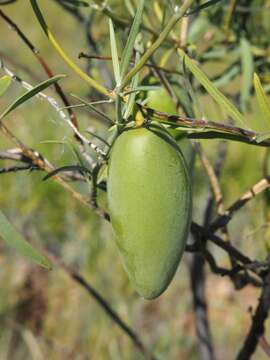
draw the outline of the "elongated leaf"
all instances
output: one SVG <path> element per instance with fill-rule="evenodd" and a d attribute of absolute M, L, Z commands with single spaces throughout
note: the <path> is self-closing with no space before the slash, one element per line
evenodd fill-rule
<path fill-rule="evenodd" d="M 255 89 L 256 97 L 256 99 L 258 103 L 263 120 L 268 129 L 270 128 L 270 104 L 265 93 L 261 83 L 259 77 L 255 72 L 253 80 Z"/>
<path fill-rule="evenodd" d="M 178 53 L 183 60 L 185 64 L 197 80 L 213 98 L 224 110 L 229 116 L 237 122 L 243 125 L 245 124 L 244 117 L 232 103 L 226 98 L 208 78 L 202 70 L 196 65 L 194 61 L 189 58 L 181 49 L 178 49 Z"/>
<path fill-rule="evenodd" d="M 127 71 L 130 61 L 132 57 L 134 44 L 135 44 L 136 38 L 139 32 L 139 29 L 141 24 L 144 7 L 145 0 L 140 0 L 138 6 L 134 20 L 132 25 L 126 45 L 124 49 L 120 67 L 121 69 L 121 77 L 123 78 L 125 75 Z"/>
<path fill-rule="evenodd" d="M 128 118 L 132 113 L 134 108 L 136 97 L 136 92 L 133 93 L 131 93 L 128 98 L 128 102 L 125 104 L 123 109 L 124 113 L 123 117 L 126 121 Z M 132 78 L 131 85 L 131 90 L 135 89 L 138 86 L 139 82 L 139 73 L 138 73 Z M 140 59 L 140 55 L 138 51 L 136 54 L 135 61 L 136 64 L 139 59 Z"/>
<path fill-rule="evenodd" d="M 2 119 L 8 114 L 12 111 L 31 98 L 51 85 L 58 81 L 62 78 L 66 76 L 67 75 L 60 74 L 62 75 L 57 75 L 53 77 L 48 79 L 34 87 L 29 91 L 28 91 L 17 99 L 7 107 L 5 111 L 0 115 L 0 120 Z"/>
<path fill-rule="evenodd" d="M 235 65 L 234 65 L 227 70 L 223 72 L 223 74 L 217 79 L 213 81 L 213 83 L 217 88 L 222 87 L 226 85 L 234 78 L 239 74 L 241 70 L 239 65 L 237 64 Z"/>
<path fill-rule="evenodd" d="M 0 236 L 6 243 L 12 247 L 22 255 L 32 260 L 41 266 L 50 269 L 51 267 L 50 261 L 46 258 L 36 250 L 22 237 L 8 220 L 4 214 L 0 210 Z"/>
<path fill-rule="evenodd" d="M 11 77 L 6 75 L 1 78 L 0 79 L 0 96 L 1 96 L 6 92 L 10 85 L 12 81 Z"/>
<path fill-rule="evenodd" d="M 63 60 L 79 77 L 85 81 L 91 86 L 104 95 L 110 97 L 108 98 L 113 98 L 113 95 L 104 87 L 100 84 L 94 79 L 81 70 L 72 60 L 60 45 L 49 29 L 44 18 L 40 9 L 37 3 L 37 0 L 30 0 L 31 5 L 38 21 L 43 30 L 51 44 Z"/>
<path fill-rule="evenodd" d="M 75 6 L 77 7 L 81 6 L 85 7 L 89 7 L 89 3 L 85 1 L 81 0 L 62 0 L 62 1 Z"/>
<path fill-rule="evenodd" d="M 242 76 L 242 84 L 240 98 L 241 109 L 242 111 L 246 111 L 247 107 L 247 102 L 249 99 L 251 91 L 254 68 L 253 56 L 252 53 L 249 41 L 245 38 L 242 38 L 240 43 L 241 53 Z"/>
<path fill-rule="evenodd" d="M 190 16 L 188 15 L 194 14 L 204 9 L 206 9 L 206 8 L 216 4 L 224 0 L 209 0 L 189 11 L 188 10 L 187 16 Z"/>
<path fill-rule="evenodd" d="M 116 85 L 120 85 L 121 81 L 120 70 L 120 66 L 118 53 L 117 48 L 115 33 L 113 23 L 111 19 L 109 19 L 110 38 L 111 50 L 112 59 L 114 74 Z"/>
<path fill-rule="evenodd" d="M 161 87 L 160 86 L 150 85 L 141 85 L 143 86 L 138 86 L 125 92 L 124 91 L 124 95 L 126 95 L 136 92 L 144 92 L 142 91 L 146 92 L 151 91 L 155 91 L 161 89 Z"/>
<path fill-rule="evenodd" d="M 134 17 L 135 13 L 135 11 L 133 7 L 133 5 L 131 1 L 132 0 L 124 0 L 125 2 L 126 7 L 132 17 Z"/>
<path fill-rule="evenodd" d="M 76 171 L 83 175 L 85 175 L 86 172 L 88 175 L 92 175 L 90 170 L 83 166 L 75 165 L 67 165 L 69 166 L 64 166 L 56 169 L 46 175 L 43 179 L 43 181 L 45 181 L 58 174 L 64 172 Z"/>

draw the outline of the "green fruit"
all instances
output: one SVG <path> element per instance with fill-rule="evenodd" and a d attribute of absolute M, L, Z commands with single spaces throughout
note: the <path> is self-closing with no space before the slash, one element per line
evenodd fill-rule
<path fill-rule="evenodd" d="M 147 96 L 148 100 L 147 102 L 147 106 L 154 109 L 158 111 L 164 112 L 173 115 L 177 115 L 177 110 L 175 105 L 172 99 L 164 88 L 161 88 L 156 90 L 148 91 Z"/>
<path fill-rule="evenodd" d="M 147 299 L 151 299 L 157 297 L 166 289 L 175 273 L 185 247 L 191 216 L 191 194 L 190 179 L 183 156 L 173 138 L 165 130 L 155 129 L 138 128 L 125 131 L 117 138 L 112 148 L 109 161 L 107 186 L 109 211 L 118 246 L 124 266 L 134 287 L 141 296 Z"/>
<path fill-rule="evenodd" d="M 147 106 L 155 110 L 167 113 L 171 115 L 177 115 L 177 109 L 172 99 L 164 88 L 159 88 L 161 89 L 150 91 L 148 92 L 147 97 L 148 99 Z M 189 139 L 184 134 L 177 130 L 170 130 L 170 134 L 174 137 L 178 144 L 183 154 L 187 164 L 189 171 L 192 172 L 194 164 L 195 157 L 195 153 L 191 143 Z"/>

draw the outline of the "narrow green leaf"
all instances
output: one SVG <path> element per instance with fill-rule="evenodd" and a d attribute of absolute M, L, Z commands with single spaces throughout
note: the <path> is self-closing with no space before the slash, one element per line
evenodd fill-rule
<path fill-rule="evenodd" d="M 268 129 L 270 128 L 270 104 L 262 86 L 261 82 L 258 75 L 255 72 L 253 80 L 255 89 L 256 97 L 256 99 L 258 103 L 261 115 L 264 122 Z"/>
<path fill-rule="evenodd" d="M 65 2 L 69 4 L 73 5 L 77 7 L 81 6 L 85 7 L 89 7 L 89 3 L 85 1 L 81 0 L 62 0 L 62 2 Z"/>
<path fill-rule="evenodd" d="M 76 99 L 82 102 L 82 104 L 78 104 L 78 106 L 82 106 L 83 105 L 90 108 L 90 109 L 98 114 L 104 118 L 108 123 L 112 124 L 114 123 L 113 121 L 106 113 L 99 109 L 95 106 L 98 103 L 94 102 L 88 102 L 82 98 L 76 95 L 71 93 L 70 95 Z"/>
<path fill-rule="evenodd" d="M 202 4 L 189 11 L 188 11 L 186 16 L 188 16 L 192 14 L 194 14 L 201 11 L 201 10 L 206 9 L 206 8 L 214 5 L 224 0 L 209 0 Z"/>
<path fill-rule="evenodd" d="M 56 169 L 46 175 L 42 180 L 45 181 L 58 174 L 64 172 L 76 171 L 83 175 L 87 174 L 92 176 L 91 172 L 90 170 L 83 166 L 75 165 L 67 165 L 69 166 L 64 166 Z"/>
<path fill-rule="evenodd" d="M 161 87 L 160 86 L 150 85 L 144 85 L 142 86 L 138 86 L 127 91 L 122 94 L 127 95 L 132 93 L 137 92 L 155 91 L 161 89 Z"/>
<path fill-rule="evenodd" d="M 222 87 L 226 85 L 241 72 L 240 66 L 238 64 L 231 66 L 229 69 L 225 70 L 221 76 L 212 82 L 218 88 Z"/>
<path fill-rule="evenodd" d="M 126 121 L 128 118 L 132 113 L 134 108 L 136 97 L 136 92 L 134 92 L 130 94 L 128 98 L 128 102 L 125 104 L 124 105 L 124 109 L 123 107 L 124 113 L 123 117 Z M 135 89 L 138 86 L 139 82 L 139 73 L 138 73 L 132 78 L 131 85 L 131 90 Z M 135 63 L 140 59 L 140 55 L 138 51 L 136 54 Z"/>
<path fill-rule="evenodd" d="M 118 54 L 116 40 L 114 28 L 113 23 L 111 19 L 109 19 L 110 40 L 111 47 L 111 51 L 113 67 L 116 84 L 118 86 L 121 84 L 120 67 Z"/>
<path fill-rule="evenodd" d="M 178 49 L 178 53 L 183 60 L 185 64 L 197 80 L 213 98 L 224 110 L 233 119 L 237 122 L 243 125 L 245 124 L 244 117 L 232 103 L 226 98 L 208 78 L 205 74 L 195 63 L 195 62 L 188 57 L 182 49 Z"/>
<path fill-rule="evenodd" d="M 128 69 L 131 58 L 132 58 L 133 50 L 137 35 L 138 35 L 140 26 L 141 24 L 144 7 L 145 0 L 140 0 L 138 6 L 134 20 L 130 31 L 126 45 L 124 49 L 120 67 L 121 69 L 121 75 L 122 79 L 125 76 Z"/>
<path fill-rule="evenodd" d="M 248 40 L 246 38 L 242 38 L 240 44 L 241 55 L 242 77 L 242 85 L 241 87 L 240 102 L 242 112 L 247 110 L 247 103 L 249 99 L 251 91 L 254 68 L 254 64 L 253 57 L 250 44 Z"/>
<path fill-rule="evenodd" d="M 29 242 L 26 241 L 17 231 L 2 212 L 0 210 L 0 236 L 5 242 L 16 250 L 22 255 L 32 260 L 41 266 L 50 269 L 51 267 L 49 260 L 32 247 Z"/>
<path fill-rule="evenodd" d="M 125 2 L 126 7 L 132 17 L 134 17 L 135 13 L 135 11 L 133 7 L 133 5 L 131 1 L 132 0 L 124 0 Z"/>
<path fill-rule="evenodd" d="M 0 78 L 0 97 L 6 92 L 10 85 L 12 81 L 11 77 L 7 75 L 6 75 Z"/>
<path fill-rule="evenodd" d="M 28 91 L 21 96 L 8 106 L 4 112 L 0 115 L 0 120 L 2 119 L 8 114 L 12 111 L 31 98 L 51 85 L 58 81 L 67 75 L 57 75 L 53 77 L 48 79 L 34 87 L 29 91 Z"/>
<path fill-rule="evenodd" d="M 51 44 L 63 60 L 68 66 L 70 68 L 82 79 L 87 82 L 90 86 L 95 88 L 99 92 L 104 95 L 110 98 L 115 98 L 105 87 L 100 84 L 94 79 L 81 70 L 72 60 L 60 45 L 54 36 L 49 29 L 44 18 L 40 9 L 37 3 L 37 0 L 30 0 L 30 2 L 36 17 L 39 23 Z"/>

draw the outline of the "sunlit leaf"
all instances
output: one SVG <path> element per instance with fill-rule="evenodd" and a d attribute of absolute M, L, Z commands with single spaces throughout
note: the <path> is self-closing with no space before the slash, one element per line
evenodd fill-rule
<path fill-rule="evenodd" d="M 209 0 L 189 11 L 188 10 L 187 16 L 192 15 L 190 14 L 194 14 L 200 11 L 216 4 L 224 0 Z"/>
<path fill-rule="evenodd" d="M 73 5 L 77 7 L 81 6 L 85 7 L 89 7 L 89 3 L 85 1 L 81 0 L 63 0 L 61 1 L 72 5 Z"/>
<path fill-rule="evenodd" d="M 71 172 L 78 172 L 83 175 L 85 175 L 87 172 L 88 175 L 92 175 L 91 174 L 90 170 L 83 166 L 75 165 L 67 165 L 69 166 L 64 166 L 56 169 L 46 175 L 43 179 L 43 181 L 45 181 L 56 175 L 57 175 L 60 173 L 73 171 Z"/>
<path fill-rule="evenodd" d="M 110 40 L 111 47 L 111 51 L 113 67 L 115 80 L 117 85 L 121 85 L 120 66 L 119 59 L 116 41 L 115 33 L 113 23 L 111 19 L 109 19 Z"/>
<path fill-rule="evenodd" d="M 34 87 L 29 91 L 28 91 L 21 96 L 8 106 L 4 112 L 0 115 L 0 120 L 4 118 L 5 116 L 31 98 L 50 86 L 61 79 L 67 75 L 61 75 L 57 75 L 53 77 L 48 79 Z"/>
<path fill-rule="evenodd" d="M 131 59 L 133 54 L 133 50 L 137 35 L 138 35 L 140 26 L 141 24 L 144 6 L 145 1 L 144 0 L 140 0 L 137 9 L 135 17 L 132 25 L 126 45 L 124 49 L 120 69 L 121 67 L 121 74 L 122 78 L 124 77 L 126 73 Z"/>
<path fill-rule="evenodd" d="M 233 119 L 237 122 L 243 125 L 245 124 L 244 117 L 232 103 L 228 100 L 208 78 L 204 72 L 195 64 L 195 62 L 188 57 L 182 49 L 178 49 L 178 53 L 183 60 L 186 66 L 191 72 L 196 79 L 205 89 L 209 94 L 221 107 Z"/>
<path fill-rule="evenodd" d="M 240 100 L 241 110 L 246 112 L 247 102 L 249 99 L 251 91 L 252 85 L 252 81 L 254 69 L 253 55 L 252 54 L 251 47 L 249 42 L 246 38 L 242 38 L 240 44 L 241 54 L 242 76 L 242 84 L 241 89 Z"/>
<path fill-rule="evenodd" d="M 258 103 L 261 115 L 265 125 L 269 130 L 270 126 L 270 103 L 262 86 L 259 76 L 255 73 L 254 74 L 253 80 L 255 89 L 257 103 Z"/>

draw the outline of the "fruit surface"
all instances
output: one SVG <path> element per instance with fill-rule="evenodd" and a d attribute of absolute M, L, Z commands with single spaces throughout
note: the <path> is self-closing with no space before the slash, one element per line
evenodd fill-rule
<path fill-rule="evenodd" d="M 147 106 L 155 110 L 167 113 L 173 115 L 177 115 L 177 110 L 175 105 L 172 99 L 164 88 L 160 88 L 160 89 L 147 92 L 148 103 L 147 101 Z M 191 143 L 189 139 L 184 134 L 177 130 L 170 130 L 170 134 L 174 137 L 178 144 L 183 154 L 189 169 L 191 173 L 193 168 L 195 157 L 195 153 Z"/>
<path fill-rule="evenodd" d="M 176 270 L 184 250 L 189 229 L 191 214 L 191 191 L 189 174 L 182 154 L 173 139 L 163 130 L 151 130 L 144 128 L 139 128 L 125 131 L 119 136 L 113 145 L 109 160 L 108 179 L 108 199 L 109 211 L 118 246 L 124 266 L 134 287 L 140 295 L 147 299 L 151 299 L 160 295 L 168 286 Z"/>

